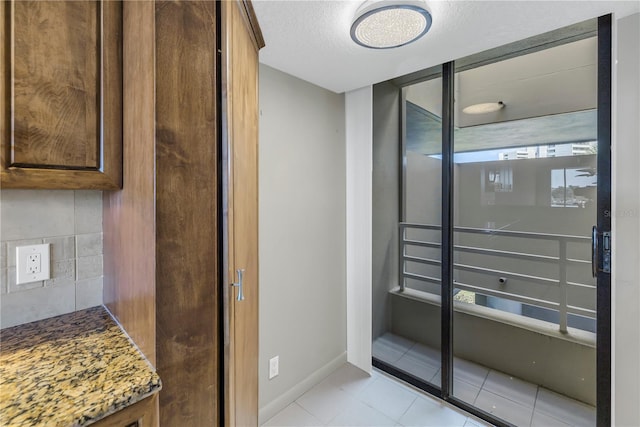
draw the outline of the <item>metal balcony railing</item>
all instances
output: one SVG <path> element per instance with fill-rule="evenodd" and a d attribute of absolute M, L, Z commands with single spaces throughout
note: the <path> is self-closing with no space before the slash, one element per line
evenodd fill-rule
<path fill-rule="evenodd" d="M 457 254 L 474 254 L 492 257 L 498 257 L 502 260 L 514 259 L 549 264 L 550 268 L 545 270 L 545 273 L 553 272 L 557 266 L 557 276 L 547 277 L 515 271 L 507 271 L 497 268 L 482 267 L 481 262 L 458 263 L 454 262 L 454 273 L 465 272 L 516 280 L 531 284 L 530 291 L 515 293 L 506 289 L 495 289 L 477 284 L 470 284 L 454 280 L 454 288 L 464 290 L 557 311 L 559 315 L 559 330 L 566 334 L 568 314 L 573 314 L 591 318 L 596 318 L 596 311 L 584 305 L 568 305 L 568 290 L 572 287 L 586 288 L 595 295 L 596 288 L 595 284 L 567 281 L 567 266 L 572 265 L 584 265 L 585 269 L 590 269 L 591 261 L 569 258 L 567 254 L 568 243 L 588 246 L 592 243 L 589 237 L 476 228 L 454 227 L 454 233 L 458 233 L 458 239 L 463 235 L 481 235 L 522 239 L 522 248 L 527 247 L 526 243 L 532 240 L 542 240 L 557 244 L 557 256 L 463 245 L 454 245 L 454 249 Z M 399 223 L 399 284 L 401 293 L 407 287 L 406 279 L 441 285 L 440 278 L 407 271 L 406 266 L 407 262 L 433 266 L 441 266 L 440 260 L 410 255 L 407 254 L 407 247 L 416 247 L 440 249 L 440 243 L 421 239 L 407 238 L 407 230 L 427 230 L 440 231 L 441 227 L 437 225 L 406 223 Z M 542 285 L 558 287 L 558 301 L 547 298 L 541 298 L 535 287 Z"/>

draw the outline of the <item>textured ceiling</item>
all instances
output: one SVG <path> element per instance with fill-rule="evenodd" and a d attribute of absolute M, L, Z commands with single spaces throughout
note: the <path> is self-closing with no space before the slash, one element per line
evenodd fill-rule
<path fill-rule="evenodd" d="M 274 68 L 338 93 L 363 87 L 465 56 L 612 12 L 618 17 L 640 12 L 640 1 L 426 1 L 433 17 L 433 24 L 428 34 L 417 42 L 400 48 L 387 50 L 370 50 L 357 45 L 351 40 L 349 33 L 352 17 L 362 2 L 349 0 L 298 0 L 294 1 L 254 0 L 254 5 L 266 43 L 260 54 L 260 61 Z"/>

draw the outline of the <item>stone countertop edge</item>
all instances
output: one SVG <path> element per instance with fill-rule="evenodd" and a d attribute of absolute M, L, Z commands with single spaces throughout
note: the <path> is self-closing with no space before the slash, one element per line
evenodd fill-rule
<path fill-rule="evenodd" d="M 118 323 L 102 305 L 92 308 L 0 330 L 0 425 L 10 427 L 48 425 L 76 427 L 89 425 L 138 402 L 160 391 L 162 387 L 160 379 L 152 366 Z"/>

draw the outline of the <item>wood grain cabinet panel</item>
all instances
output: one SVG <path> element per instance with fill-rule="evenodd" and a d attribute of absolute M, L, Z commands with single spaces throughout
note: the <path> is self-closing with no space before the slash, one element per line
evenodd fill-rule
<path fill-rule="evenodd" d="M 122 117 L 122 3 L 117 1 L 17 1 L 0 3 L 2 76 L 0 90 L 2 129 L 0 176 L 4 188 L 76 188 L 113 189 L 121 187 Z"/>
<path fill-rule="evenodd" d="M 258 332 L 259 328 L 258 237 L 258 121 L 258 51 L 265 45 L 250 2 L 240 1 L 223 2 L 222 13 L 223 101 L 227 136 L 223 143 L 223 162 L 229 165 L 224 186 L 228 188 L 226 203 L 228 207 L 226 221 L 227 237 L 227 282 L 234 282 L 238 270 L 243 270 L 243 288 L 244 300 L 238 302 L 235 291 L 228 292 L 226 302 L 228 322 L 225 332 L 229 338 L 225 345 L 227 408 L 227 426 L 247 426 L 258 425 Z"/>
<path fill-rule="evenodd" d="M 219 2 L 173 1 L 124 1 L 124 186 L 120 191 L 104 192 L 104 302 L 157 369 L 164 385 L 159 395 L 159 421 L 161 426 L 255 426 L 258 422 L 258 297 L 258 51 L 264 44 L 250 1 L 239 0 Z M 231 287 L 236 269 L 246 269 L 246 300 L 238 302 Z"/>
<path fill-rule="evenodd" d="M 158 427 L 157 403 L 158 395 L 156 394 L 147 398 L 92 424 L 95 427 Z"/>

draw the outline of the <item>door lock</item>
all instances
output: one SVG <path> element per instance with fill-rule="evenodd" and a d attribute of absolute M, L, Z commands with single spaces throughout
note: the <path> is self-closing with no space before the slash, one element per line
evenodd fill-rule
<path fill-rule="evenodd" d="M 598 272 L 611 273 L 611 253 L 612 249 L 611 236 L 611 232 L 605 232 L 599 233 L 597 227 L 593 225 L 592 232 L 592 276 L 597 277 Z"/>
<path fill-rule="evenodd" d="M 603 242 L 602 243 L 602 271 L 606 273 L 611 273 L 611 232 L 603 232 L 602 235 Z"/>

